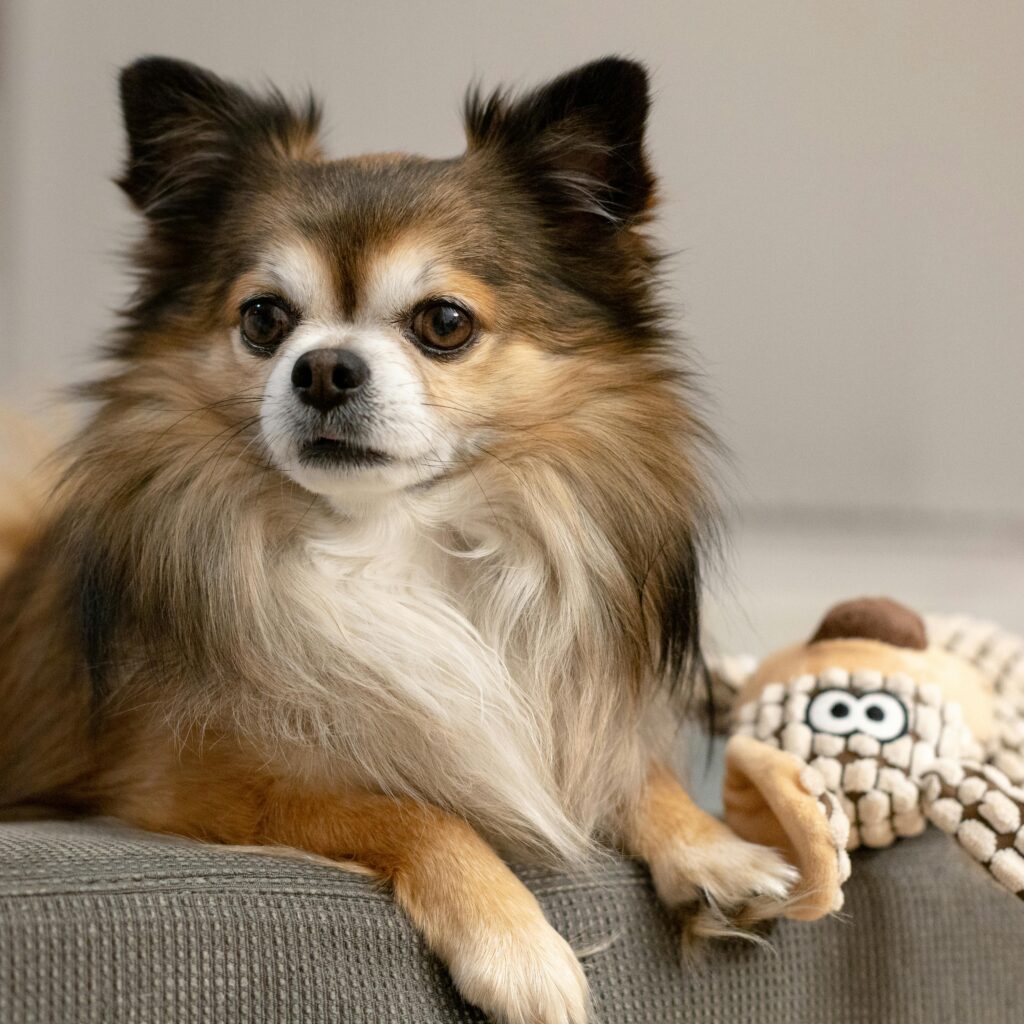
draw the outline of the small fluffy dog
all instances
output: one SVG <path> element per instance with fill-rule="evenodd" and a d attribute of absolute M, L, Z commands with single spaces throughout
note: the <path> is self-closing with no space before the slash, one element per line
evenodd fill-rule
<path fill-rule="evenodd" d="M 140 285 L 110 348 L 111 372 L 87 388 L 96 412 L 68 449 L 65 474 L 45 509 L 19 531 L 7 524 L 8 570 L 0 596 L 0 801 L 10 815 L 41 808 L 114 815 L 144 828 L 229 844 L 279 844 L 362 863 L 383 876 L 466 997 L 503 1023 L 579 1024 L 587 1018 L 587 984 L 576 957 L 499 855 L 585 863 L 604 841 L 648 862 L 661 897 L 674 907 L 705 897 L 690 929 L 705 934 L 779 912 L 794 875 L 772 851 L 744 843 L 695 807 L 666 765 L 687 680 L 698 665 L 699 552 L 713 517 L 702 456 L 708 442 L 655 295 L 659 257 L 643 233 L 655 187 L 644 150 L 648 79 L 638 63 L 604 58 L 524 95 L 471 95 L 466 105 L 467 152 L 446 161 L 392 154 L 331 161 L 320 151 L 316 103 L 290 104 L 276 91 L 255 95 L 185 62 L 149 57 L 126 68 L 120 80 L 129 156 L 119 183 L 146 223 L 136 257 Z"/>

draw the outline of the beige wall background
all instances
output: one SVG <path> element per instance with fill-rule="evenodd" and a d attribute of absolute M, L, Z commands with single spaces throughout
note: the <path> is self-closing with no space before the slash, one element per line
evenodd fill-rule
<path fill-rule="evenodd" d="M 669 282 L 682 324 L 706 371 L 716 422 L 735 453 L 738 505 L 768 516 L 878 514 L 923 522 L 951 517 L 1004 530 L 1024 523 L 1024 5 L 1017 0 L 887 0 L 779 2 L 668 0 L 646 3 L 464 2 L 404 3 L 91 0 L 9 0 L 0 7 L 0 356 L 0 402 L 36 407 L 41 395 L 83 374 L 127 283 L 116 255 L 133 226 L 113 184 L 122 148 L 115 98 L 116 69 L 139 54 L 155 52 L 186 57 L 252 83 L 271 79 L 290 91 L 312 85 L 326 100 L 330 146 L 337 153 L 403 148 L 444 156 L 462 148 L 457 109 L 468 81 L 532 83 L 607 51 L 633 55 L 649 63 L 657 89 L 650 144 L 663 181 L 663 237 L 676 255 Z"/>

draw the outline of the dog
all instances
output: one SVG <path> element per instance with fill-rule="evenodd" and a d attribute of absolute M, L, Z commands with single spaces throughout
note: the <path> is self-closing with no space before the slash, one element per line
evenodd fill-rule
<path fill-rule="evenodd" d="M 503 1024 L 582 1024 L 588 1017 L 587 981 L 576 956 L 502 858 L 586 866 L 610 845 L 649 863 L 656 889 L 669 907 L 697 906 L 688 933 L 713 935 L 780 912 L 796 876 L 774 851 L 745 843 L 696 807 L 667 765 L 692 681 L 700 672 L 700 571 L 717 522 L 709 456 L 714 443 L 659 297 L 659 253 L 645 232 L 656 197 L 644 141 L 650 94 L 645 68 L 627 59 L 598 59 L 527 93 L 470 91 L 465 107 L 466 152 L 450 160 L 391 154 L 332 160 L 320 148 L 318 103 L 244 89 L 187 62 L 151 56 L 126 67 L 119 79 L 128 153 L 119 184 L 144 223 L 134 256 L 139 285 L 108 345 L 109 370 L 83 387 L 91 417 L 61 454 L 61 478 L 43 508 L 3 530 L 7 571 L 0 592 L 0 803 L 8 813 L 110 814 L 142 828 L 224 844 L 281 845 L 362 864 L 383 878 L 466 998 Z"/>

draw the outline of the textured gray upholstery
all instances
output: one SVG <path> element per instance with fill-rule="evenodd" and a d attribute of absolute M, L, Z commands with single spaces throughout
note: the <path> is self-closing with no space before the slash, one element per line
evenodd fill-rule
<path fill-rule="evenodd" d="M 0 1022 L 86 1024 L 217 1022 L 345 1022 L 351 1024 L 446 1024 L 484 1019 L 459 1001 L 443 971 L 392 902 L 370 879 L 324 865 L 222 850 L 138 833 L 107 823 L 33 822 L 0 826 Z M 679 966 L 675 925 L 656 903 L 643 868 L 617 860 L 590 877 L 527 869 L 521 872 L 561 932 L 583 946 L 614 935 L 612 946 L 587 960 L 599 1021 L 605 1024 L 854 1024 L 1007 1024 L 1024 1020 L 1024 904 L 999 889 L 945 837 L 934 831 L 886 851 L 857 854 L 844 917 L 812 924 L 781 923 L 774 929 L 771 949 L 730 943 L 713 949 L 700 969 Z"/>

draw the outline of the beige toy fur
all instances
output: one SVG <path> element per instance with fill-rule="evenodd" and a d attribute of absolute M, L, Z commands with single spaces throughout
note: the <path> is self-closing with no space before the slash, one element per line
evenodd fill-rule
<path fill-rule="evenodd" d="M 725 820 L 743 839 L 777 847 L 801 873 L 801 884 L 788 916 L 810 921 L 842 907 L 842 886 L 851 871 L 848 853 L 859 846 L 885 847 L 899 838 L 917 835 L 931 822 L 949 833 L 1005 887 L 1024 897 L 1024 791 L 1007 768 L 1017 765 L 1024 738 L 1024 640 L 987 626 L 987 641 L 965 650 L 965 637 L 985 628 L 968 620 L 937 620 L 930 630 L 914 611 L 880 597 L 839 604 L 829 612 L 810 641 L 787 648 L 744 670 L 733 660 L 717 676 L 732 686 L 731 737 L 726 747 Z"/>

